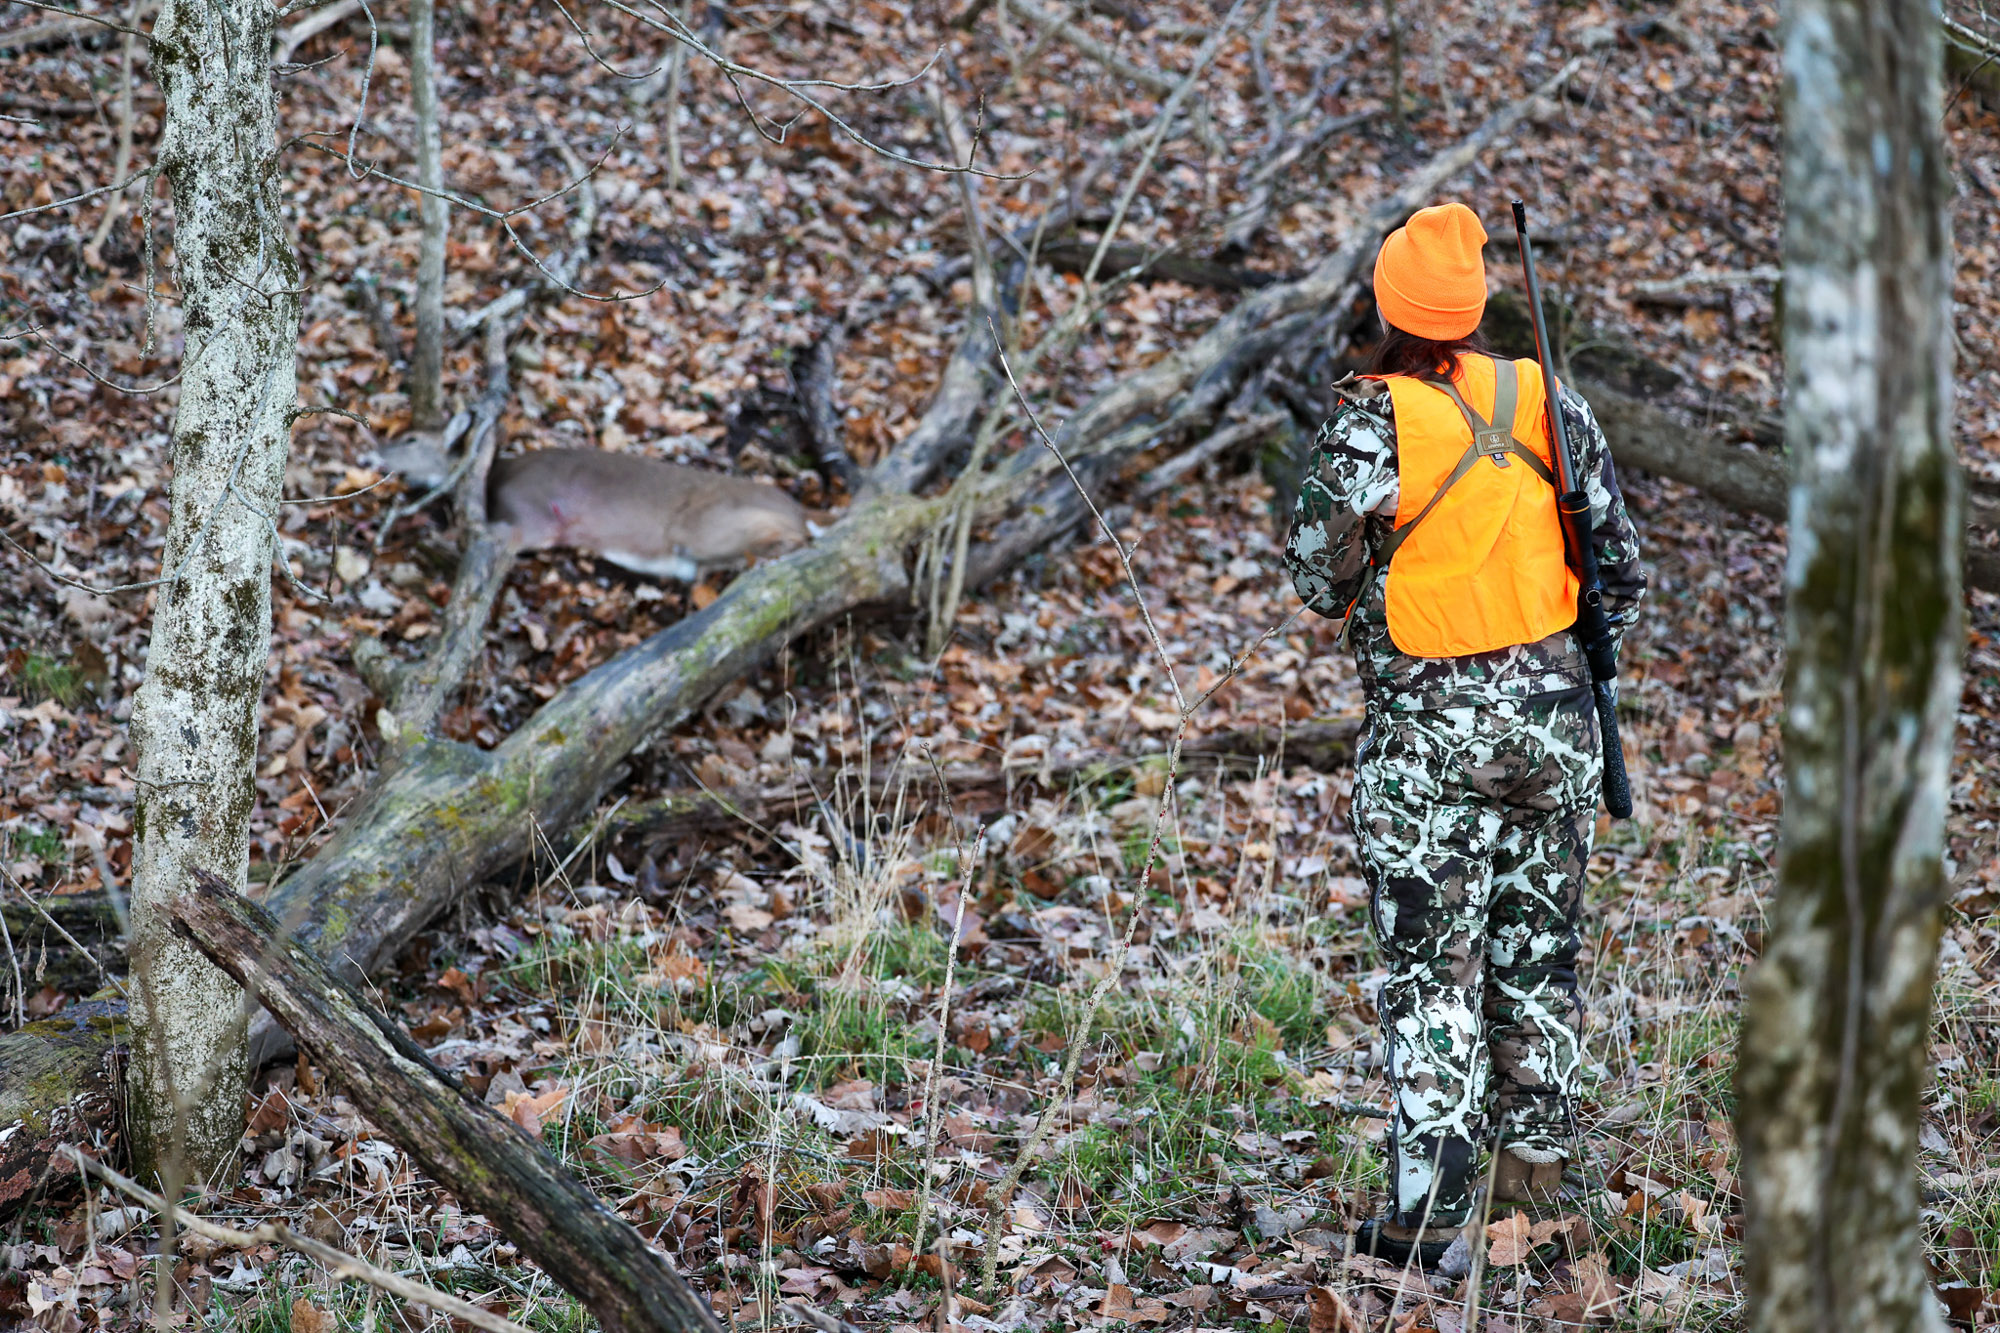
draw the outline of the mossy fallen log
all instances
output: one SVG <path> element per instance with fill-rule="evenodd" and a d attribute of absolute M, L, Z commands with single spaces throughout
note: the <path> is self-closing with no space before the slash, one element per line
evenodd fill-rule
<path fill-rule="evenodd" d="M 54 1016 L 34 1022 L 0 1040 L 0 1140 L 0 1210 L 12 1210 L 39 1197 L 53 1186 L 68 1187 L 75 1175 L 56 1151 L 64 1144 L 81 1144 L 100 1151 L 115 1151 L 126 1035 L 122 1002 L 97 1001 L 73 1005 Z"/>

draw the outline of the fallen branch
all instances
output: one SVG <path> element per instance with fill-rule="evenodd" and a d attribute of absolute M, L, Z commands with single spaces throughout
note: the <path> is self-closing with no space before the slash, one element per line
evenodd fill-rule
<path fill-rule="evenodd" d="M 861 475 L 846 447 L 844 432 L 836 402 L 838 377 L 837 358 L 846 336 L 845 324 L 831 326 L 803 357 L 801 368 L 793 374 L 794 392 L 820 469 L 829 481 L 839 481 L 851 494 L 857 489 Z"/>
<path fill-rule="evenodd" d="M 334 1072 L 353 1105 L 469 1210 L 484 1214 L 545 1272 L 584 1304 L 608 1333 L 720 1333 L 721 1326 L 707 1305 L 670 1264 L 536 1141 L 448 1078 L 394 1021 L 379 1013 L 303 946 L 283 938 L 277 920 L 213 876 L 197 870 L 195 886 L 170 904 L 176 930 L 260 999 L 320 1066 Z"/>
<path fill-rule="evenodd" d="M 1145 473 L 1135 485 L 1135 497 L 1140 503 L 1149 500 L 1172 486 L 1197 469 L 1235 449 L 1265 438 L 1288 418 L 1283 414 L 1271 413 L 1228 425 L 1216 430 L 1200 443 Z"/>
<path fill-rule="evenodd" d="M 1002 11 L 1010 9 L 1046 33 L 1053 33 L 1080 54 L 1100 65 L 1110 72 L 1136 85 L 1161 94 L 1170 94 L 1180 82 L 1178 78 L 1139 66 L 1121 55 L 1112 47 L 1056 14 L 1042 8 L 1032 0 L 1001 0 Z"/>
<path fill-rule="evenodd" d="M 1574 356 L 1571 385 L 1592 405 L 1619 468 L 1639 469 L 1689 485 L 1732 509 L 1783 522 L 1789 518 L 1789 465 L 1783 456 L 1766 450 L 1741 447 L 1715 434 L 1686 424 L 1671 412 L 1641 396 L 1646 386 L 1672 384 L 1677 375 L 1588 328 L 1572 328 L 1572 339 L 1583 349 Z M 2000 502 L 1975 493 L 1968 496 L 1964 580 L 1968 587 L 2000 593 L 2000 551 L 1984 545 L 1985 536 L 2000 532 Z M 1530 355 L 1524 303 L 1496 296 L 1489 306 L 1487 329 L 1497 350 L 1508 355 Z M 1753 438 L 1766 435 L 1763 422 L 1746 418 L 1735 425 Z"/>
<path fill-rule="evenodd" d="M 976 812 L 1002 808 L 1013 794 L 1030 785 L 1059 794 L 1078 784 L 1111 781 L 1128 770 L 1156 766 L 1165 760 L 1162 751 L 985 764 L 932 764 L 913 758 L 871 770 L 864 779 L 870 798 L 860 806 L 879 810 L 903 786 L 920 791 L 942 780 L 957 810 Z M 657 840 L 669 840 L 722 829 L 809 818 L 833 792 L 855 776 L 851 771 L 819 770 L 770 787 L 678 792 L 649 801 L 627 803 L 605 822 L 600 836 L 641 835 Z M 1261 725 L 1191 737 L 1182 747 L 1183 766 L 1240 778 L 1268 770 L 1281 753 L 1286 766 L 1334 772 L 1351 762 L 1363 719 L 1353 716 L 1281 727 Z"/>
<path fill-rule="evenodd" d="M 1592 404 L 1619 467 L 1634 467 L 1687 484 L 1732 508 L 1783 522 L 1789 517 L 1790 471 L 1783 457 L 1735 446 L 1707 437 L 1663 409 L 1579 377 L 1574 386 Z M 1966 545 L 1964 575 L 1967 586 L 2000 593 L 2000 551 L 1988 548 L 1975 538 Z M 1973 519 L 1992 518 L 1992 505 L 1967 504 Z M 1992 531 L 1991 523 L 1978 523 L 1979 531 Z"/>
<path fill-rule="evenodd" d="M 1243 267 L 1172 253 L 1161 254 L 1137 244 L 1117 243 L 1105 247 L 1101 270 L 1116 273 L 1136 270 L 1143 280 L 1169 280 L 1192 286 L 1235 292 L 1266 287 L 1282 280 L 1280 276 Z M 1042 246 L 1040 259 L 1058 272 L 1082 273 L 1088 270 L 1098 246 L 1094 243 L 1064 242 Z"/>
<path fill-rule="evenodd" d="M 95 1175 L 114 1189 L 165 1218 L 170 1212 L 176 1226 L 220 1243 L 248 1250 L 264 1245 L 282 1245 L 318 1262 L 335 1276 L 360 1280 L 391 1294 L 492 1333 L 531 1333 L 526 1327 L 470 1303 L 377 1266 L 361 1258 L 297 1232 L 283 1222 L 264 1222 L 247 1231 L 229 1227 L 169 1205 L 168 1201 L 102 1163 L 71 1149 L 69 1153 L 79 1171 Z"/>
<path fill-rule="evenodd" d="M 337 0 L 281 31 L 274 45 L 274 64 L 292 64 L 292 58 L 299 47 L 312 38 L 363 11 L 361 0 Z"/>

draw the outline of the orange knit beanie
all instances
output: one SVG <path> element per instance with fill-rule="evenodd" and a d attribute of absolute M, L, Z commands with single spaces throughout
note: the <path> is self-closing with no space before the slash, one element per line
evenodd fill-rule
<path fill-rule="evenodd" d="M 1476 215 L 1463 204 L 1451 202 L 1417 211 L 1405 226 L 1389 234 L 1378 255 L 1372 281 L 1379 310 L 1391 326 L 1421 338 L 1444 341 L 1468 337 L 1480 324 L 1487 297 L 1482 251 L 1487 235 Z"/>

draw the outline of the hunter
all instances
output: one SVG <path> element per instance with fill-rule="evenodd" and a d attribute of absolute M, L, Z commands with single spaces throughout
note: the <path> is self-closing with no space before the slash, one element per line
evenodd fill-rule
<path fill-rule="evenodd" d="M 1557 510 L 1543 376 L 1536 361 L 1495 359 L 1477 334 L 1487 301 L 1481 221 L 1464 204 L 1422 209 L 1382 244 L 1372 282 L 1384 329 L 1368 371 L 1337 384 L 1338 406 L 1316 439 L 1284 555 L 1298 594 L 1318 614 L 1343 621 L 1365 691 L 1368 722 L 1357 760 L 1351 812 L 1387 977 L 1377 999 L 1395 1118 L 1389 1130 L 1389 1209 L 1358 1229 L 1355 1252 L 1433 1266 L 1465 1224 L 1482 1178 L 1491 1202 L 1553 1199 L 1573 1151 L 1581 1051 L 1581 1004 L 1575 982 L 1581 886 L 1593 839 L 1603 765 L 1587 666 L 1573 637 L 1579 583 L 1568 567 Z M 1636 541 L 1602 432 L 1585 400 L 1564 386 L 1558 396 L 1587 495 L 1609 619 L 1621 640 L 1646 589 Z M 1480 1147 L 1491 1142 L 1495 1158 L 1481 1171 Z"/>

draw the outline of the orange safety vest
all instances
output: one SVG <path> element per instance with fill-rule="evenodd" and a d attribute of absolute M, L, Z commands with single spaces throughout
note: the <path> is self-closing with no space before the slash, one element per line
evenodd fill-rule
<path fill-rule="evenodd" d="M 1557 506 L 1542 375 L 1538 363 L 1465 355 L 1454 382 L 1384 375 L 1394 406 L 1400 489 L 1396 526 L 1378 558 L 1388 567 L 1385 592 L 1389 637 L 1402 653 L 1421 658 L 1459 657 L 1537 641 L 1575 623 L 1580 583 L 1567 561 Z M 1472 404 L 1485 405 L 1491 423 Z"/>

